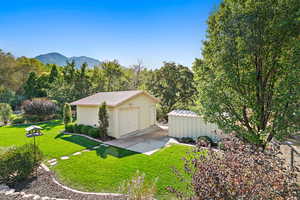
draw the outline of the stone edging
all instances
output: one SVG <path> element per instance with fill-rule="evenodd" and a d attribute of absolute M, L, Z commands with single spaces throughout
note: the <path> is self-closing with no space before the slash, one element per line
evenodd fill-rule
<path fill-rule="evenodd" d="M 84 192 L 77 190 L 71 188 L 64 185 L 60 183 L 52 176 L 52 181 L 56 184 L 63 188 L 72 192 L 77 193 L 89 195 L 107 196 L 111 196 L 118 197 L 124 196 L 123 194 L 113 193 L 102 193 L 88 192 Z M 41 164 L 41 166 L 45 171 L 50 172 L 50 170 L 45 164 Z"/>

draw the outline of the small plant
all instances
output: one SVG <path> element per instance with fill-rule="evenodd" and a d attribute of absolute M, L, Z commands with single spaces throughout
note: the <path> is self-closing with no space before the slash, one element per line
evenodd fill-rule
<path fill-rule="evenodd" d="M 64 106 L 63 111 L 63 118 L 65 127 L 70 123 L 72 122 L 72 113 L 70 104 L 66 103 Z"/>
<path fill-rule="evenodd" d="M 0 103 L 0 120 L 3 121 L 3 122 L 6 126 L 7 124 L 11 119 L 12 115 L 12 110 L 10 105 L 5 103 Z"/>
<path fill-rule="evenodd" d="M 120 187 L 120 193 L 124 194 L 126 200 L 150 200 L 154 199 L 154 196 L 156 192 L 156 185 L 157 179 L 155 179 L 152 183 L 146 182 L 144 173 L 142 174 L 138 171 L 137 171 L 134 177 L 130 180 L 123 182 Z"/>
<path fill-rule="evenodd" d="M 109 124 L 107 111 L 107 107 L 105 101 L 99 108 L 98 116 L 99 120 L 99 132 L 100 138 L 102 138 L 103 139 L 107 137 L 107 133 Z"/>
<path fill-rule="evenodd" d="M 25 145 L 17 147 L 12 147 L 5 150 L 0 153 L 0 184 L 2 183 L 10 185 L 22 180 L 26 179 L 39 165 L 42 160 L 42 153 L 37 146 L 35 146 L 32 144 L 25 144 Z"/>

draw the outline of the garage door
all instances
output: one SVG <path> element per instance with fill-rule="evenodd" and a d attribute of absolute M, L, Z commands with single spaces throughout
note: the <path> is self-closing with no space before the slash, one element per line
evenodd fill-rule
<path fill-rule="evenodd" d="M 127 134 L 134 131 L 138 130 L 138 113 L 139 109 L 137 108 L 127 108 L 125 109 L 120 109 L 119 116 L 119 130 L 120 136 Z"/>

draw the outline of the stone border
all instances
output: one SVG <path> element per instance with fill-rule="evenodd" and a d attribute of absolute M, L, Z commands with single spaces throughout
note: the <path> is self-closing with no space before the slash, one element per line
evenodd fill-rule
<path fill-rule="evenodd" d="M 77 190 L 73 189 L 62 184 L 58 182 L 55 178 L 55 177 L 52 176 L 52 181 L 56 184 L 63 188 L 72 192 L 77 193 L 89 195 L 106 196 L 120 197 L 124 196 L 123 194 L 115 193 L 102 193 L 88 192 L 84 192 Z M 41 164 L 41 166 L 45 171 L 50 172 L 50 170 L 45 164 Z"/>

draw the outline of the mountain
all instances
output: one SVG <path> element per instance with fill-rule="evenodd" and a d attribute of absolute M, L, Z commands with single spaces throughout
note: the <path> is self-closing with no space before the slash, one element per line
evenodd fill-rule
<path fill-rule="evenodd" d="M 54 53 L 49 53 L 40 55 L 35 57 L 35 58 L 45 64 L 55 64 L 61 66 L 67 65 L 66 64 L 67 61 L 71 62 L 74 61 L 77 68 L 79 68 L 83 63 L 87 63 L 89 67 L 93 67 L 93 66 L 101 64 L 101 63 L 99 60 L 92 58 L 84 56 L 74 57 L 69 57 L 69 58 L 59 53 L 53 52 Z"/>

